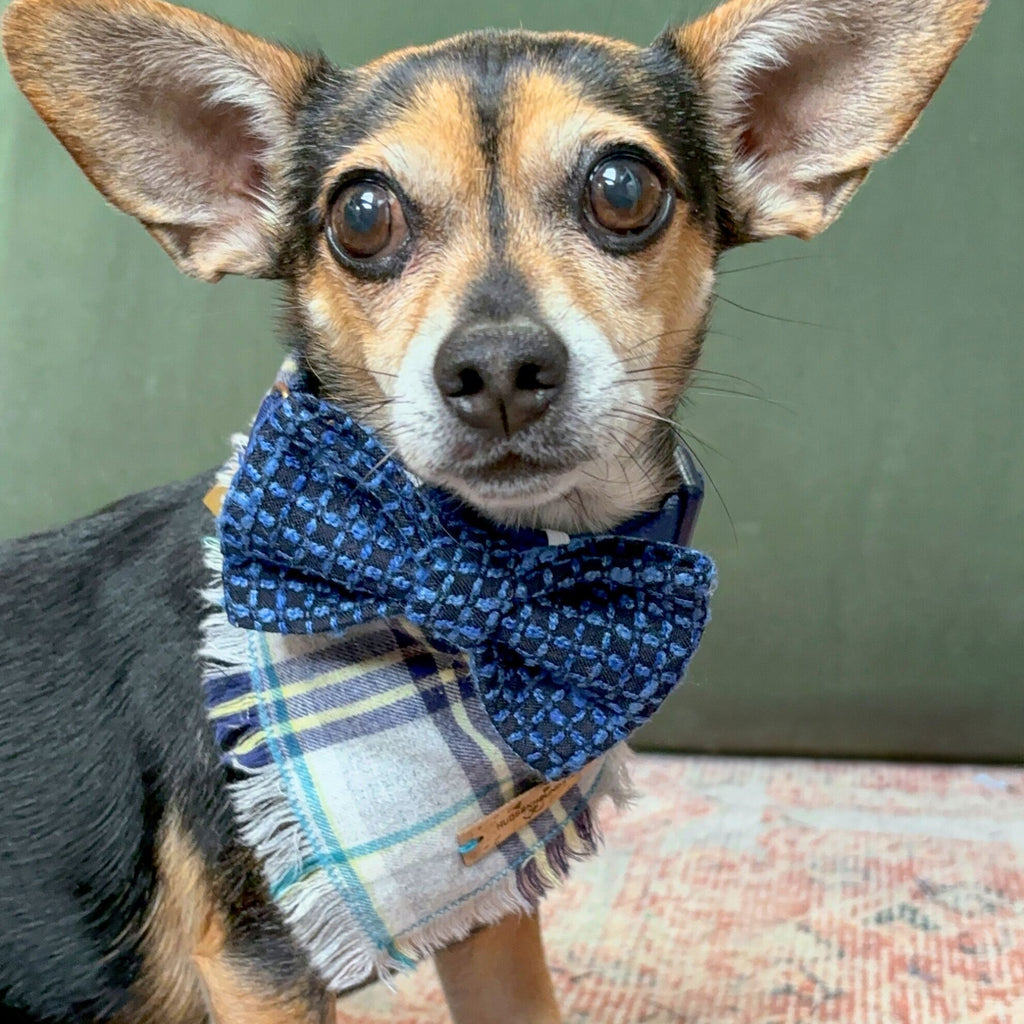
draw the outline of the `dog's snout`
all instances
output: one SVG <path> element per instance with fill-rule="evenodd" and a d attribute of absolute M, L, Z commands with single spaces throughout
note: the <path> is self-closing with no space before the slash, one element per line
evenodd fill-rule
<path fill-rule="evenodd" d="M 525 428 L 542 417 L 565 384 L 569 360 L 565 345 L 550 329 L 536 324 L 479 324 L 456 330 L 444 341 L 435 359 L 434 376 L 437 387 L 447 403 L 464 423 L 491 436 L 506 437 Z"/>

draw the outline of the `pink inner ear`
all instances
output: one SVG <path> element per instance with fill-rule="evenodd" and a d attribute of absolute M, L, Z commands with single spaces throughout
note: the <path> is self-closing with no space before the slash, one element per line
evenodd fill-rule
<path fill-rule="evenodd" d="M 778 69 L 762 69 L 748 76 L 746 84 L 750 91 L 742 108 L 742 129 L 738 137 L 738 155 L 744 159 L 756 158 L 767 159 L 781 151 L 792 138 L 796 127 L 788 105 L 794 101 L 796 73 L 792 67 Z"/>
<path fill-rule="evenodd" d="M 122 136 L 131 139 L 128 156 L 133 185 L 158 214 L 144 219 L 175 257 L 189 260 L 192 272 L 214 281 L 223 272 L 218 265 L 235 272 L 251 273 L 250 267 L 264 268 L 270 252 L 267 219 L 273 210 L 269 165 L 271 144 L 254 127 L 260 115 L 256 96 L 251 107 L 226 101 L 210 101 L 217 86 L 183 80 L 187 69 L 146 82 L 126 97 L 120 124 Z M 123 176 L 130 168 L 124 164 L 118 169 Z"/>
<path fill-rule="evenodd" d="M 190 146 L 195 174 L 210 185 L 217 194 L 242 198 L 250 202 L 264 203 L 267 178 L 264 162 L 267 146 L 251 128 L 251 113 L 236 106 L 223 104 L 198 108 L 185 137 Z"/>
<path fill-rule="evenodd" d="M 800 160 L 801 151 L 812 141 L 818 149 L 841 121 L 845 97 L 848 106 L 851 91 L 857 88 L 856 77 L 858 65 L 864 74 L 870 70 L 862 65 L 863 48 L 852 41 L 828 44 L 808 44 L 791 52 L 784 67 L 759 68 L 745 77 L 745 101 L 738 113 L 741 129 L 737 137 L 738 155 L 745 159 L 759 159 L 768 163 L 779 158 L 786 166 Z"/>
<path fill-rule="evenodd" d="M 229 218 L 242 212 L 238 203 L 267 205 L 267 174 L 265 162 L 268 145 L 252 128 L 253 111 L 226 102 L 210 103 L 207 91 L 193 87 L 163 90 L 149 109 L 149 116 L 159 121 L 159 131 L 166 132 L 168 171 L 181 176 L 183 181 L 207 194 L 207 205 L 215 212 L 219 206 Z"/>

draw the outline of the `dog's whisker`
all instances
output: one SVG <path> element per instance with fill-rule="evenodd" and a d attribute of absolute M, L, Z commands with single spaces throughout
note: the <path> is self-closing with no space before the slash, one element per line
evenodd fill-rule
<path fill-rule="evenodd" d="M 684 427 L 675 420 L 660 414 L 648 407 L 640 406 L 635 403 L 630 403 L 636 411 L 636 415 L 656 421 L 670 428 L 682 438 L 690 437 L 707 449 L 722 458 L 726 458 L 726 456 L 709 443 L 703 440 L 691 431 Z"/>
<path fill-rule="evenodd" d="M 734 543 L 738 546 L 739 542 L 737 529 L 729 508 L 720 489 L 699 453 L 689 447 L 690 452 L 697 463 L 703 475 L 714 491 L 729 524 Z M 696 435 L 689 435 L 707 447 L 706 442 L 700 442 Z"/>
<path fill-rule="evenodd" d="M 637 453 L 633 450 L 628 448 L 620 438 L 615 438 L 620 447 L 627 456 L 635 465 L 651 488 L 655 493 L 658 489 L 658 486 L 650 474 L 650 470 L 641 463 Z"/>
<path fill-rule="evenodd" d="M 752 389 L 758 396 L 763 395 L 763 388 L 754 382 L 738 375 L 702 367 L 695 367 L 687 371 L 692 377 L 708 376 L 741 383 Z M 632 369 L 623 369 L 623 374 L 630 377 L 635 376 L 639 377 L 646 373 L 665 371 L 676 371 L 681 368 L 676 364 L 661 364 L 650 367 L 639 367 Z M 690 385 L 691 388 L 697 385 Z"/>
<path fill-rule="evenodd" d="M 695 443 L 720 457 L 725 458 L 722 453 L 691 431 L 670 420 L 657 416 L 657 420 L 670 427 L 674 435 L 687 446 L 719 500 L 729 522 L 735 539 L 738 539 L 731 513 L 717 484 L 700 455 L 689 442 Z M 622 415 L 633 416 L 630 412 Z"/>
<path fill-rule="evenodd" d="M 730 526 L 734 540 L 738 545 L 738 536 L 732 515 L 721 491 L 700 455 L 689 442 L 698 444 L 722 458 L 727 458 L 707 442 L 674 421 L 645 409 L 632 412 L 618 408 L 612 411 L 613 415 L 635 422 L 638 417 L 651 420 L 667 427 L 676 438 L 687 446 L 715 494 L 722 507 Z"/>
<path fill-rule="evenodd" d="M 335 367 L 349 369 L 378 376 L 392 378 L 397 378 L 398 374 L 389 371 L 385 371 L 359 364 L 337 360 L 332 357 L 330 361 L 331 367 Z"/>
<path fill-rule="evenodd" d="M 797 411 L 789 405 L 762 395 L 736 390 L 698 385 L 692 385 L 686 390 L 690 393 L 696 393 L 704 395 L 743 399 L 759 402 L 782 410 L 792 415 L 797 415 Z"/>
<path fill-rule="evenodd" d="M 672 329 L 645 337 L 639 339 L 632 343 L 626 351 L 631 352 L 642 346 L 656 343 L 681 334 L 685 334 L 694 335 L 700 333 L 689 326 L 684 328 Z M 629 358 L 638 358 L 641 356 L 637 355 Z"/>
<path fill-rule="evenodd" d="M 703 375 L 712 376 L 735 381 L 745 384 L 751 388 L 758 392 L 763 392 L 761 386 L 747 379 L 735 374 L 710 369 L 701 367 L 697 367 L 692 371 L 694 375 Z"/>
<path fill-rule="evenodd" d="M 779 322 L 795 325 L 810 327 L 828 331 L 835 330 L 835 328 L 819 323 L 784 317 L 780 315 L 763 312 L 744 305 L 715 292 L 713 298 L 742 311 L 768 319 Z"/>
<path fill-rule="evenodd" d="M 808 256 L 792 256 L 738 267 L 734 267 L 717 271 L 717 276 L 722 276 L 765 268 L 793 262 L 801 262 L 811 258 Z"/>

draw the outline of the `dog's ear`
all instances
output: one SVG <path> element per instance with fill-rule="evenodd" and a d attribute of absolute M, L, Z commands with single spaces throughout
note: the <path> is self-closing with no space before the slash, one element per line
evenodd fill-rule
<path fill-rule="evenodd" d="M 115 205 L 139 219 L 185 272 L 208 281 L 228 273 L 277 277 L 283 225 L 281 205 L 297 106 L 319 62 L 232 29 L 208 17 L 154 0 L 14 0 L 3 16 L 3 46 L 18 86 L 98 189 Z"/>
<path fill-rule="evenodd" d="M 809 239 L 829 225 L 864 180 L 872 164 L 895 149 L 910 130 L 984 11 L 987 0 L 731 0 L 692 25 L 668 31 L 666 38 L 692 65 L 703 87 L 723 151 L 726 212 L 732 242 L 742 242 L 788 234 Z"/>

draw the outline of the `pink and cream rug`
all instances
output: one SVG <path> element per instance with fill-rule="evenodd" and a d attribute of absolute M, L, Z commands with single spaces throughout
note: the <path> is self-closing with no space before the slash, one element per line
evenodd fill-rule
<path fill-rule="evenodd" d="M 568 1024 L 1024 1024 L 1024 770 L 788 760 L 642 756 L 633 772 L 641 797 L 630 812 L 605 814 L 606 849 L 600 857 L 576 868 L 571 882 L 545 903 L 545 929 L 549 958 Z M 341 1000 L 338 1024 L 444 1024 L 448 1019 L 433 970 L 428 966 L 398 979 L 395 993 L 378 984 Z"/>

